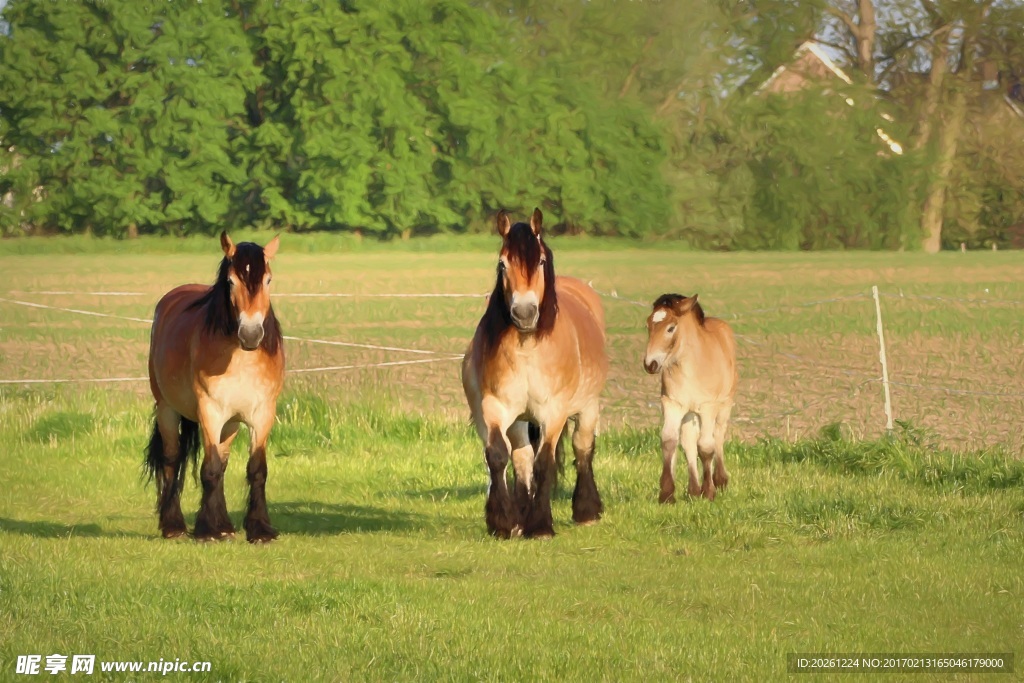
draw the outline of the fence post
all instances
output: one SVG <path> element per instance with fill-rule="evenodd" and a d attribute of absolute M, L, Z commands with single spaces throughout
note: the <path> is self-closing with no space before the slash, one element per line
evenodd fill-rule
<path fill-rule="evenodd" d="M 884 407 L 887 421 L 886 426 L 887 432 L 893 431 L 893 423 L 886 353 L 880 305 L 879 291 L 876 285 L 872 287 L 872 294 L 874 299 L 876 315 L 876 327 L 879 343 L 879 355 L 882 371 L 882 379 L 884 394 Z"/>

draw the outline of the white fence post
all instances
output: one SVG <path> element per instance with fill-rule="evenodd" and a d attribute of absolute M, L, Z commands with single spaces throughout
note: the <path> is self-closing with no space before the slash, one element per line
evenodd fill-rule
<path fill-rule="evenodd" d="M 886 428 L 889 433 L 893 430 L 893 422 L 886 354 L 880 305 L 879 291 L 877 286 L 872 286 L 872 294 L 874 299 L 876 314 L 876 328 L 879 341 L 879 355 L 882 371 L 882 379 L 884 394 L 884 407 L 887 421 Z"/>

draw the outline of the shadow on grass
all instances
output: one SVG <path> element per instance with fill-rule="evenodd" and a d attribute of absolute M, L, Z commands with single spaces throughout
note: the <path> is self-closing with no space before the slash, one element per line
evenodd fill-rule
<path fill-rule="evenodd" d="M 294 501 L 296 502 L 268 503 L 268 509 L 273 525 L 282 534 L 307 535 L 333 535 L 347 533 L 372 533 L 416 530 L 424 526 L 425 518 L 419 514 L 348 504 L 344 505 Z"/>
<path fill-rule="evenodd" d="M 62 538 L 67 537 L 90 538 L 148 538 L 148 535 L 135 532 L 105 530 L 97 524 L 93 523 L 73 525 L 47 521 L 28 521 L 0 517 L 0 532 L 5 532 L 40 538 Z"/>

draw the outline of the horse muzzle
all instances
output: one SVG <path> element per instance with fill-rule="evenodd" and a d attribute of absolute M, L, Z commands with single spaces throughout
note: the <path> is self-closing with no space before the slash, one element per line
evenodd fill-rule
<path fill-rule="evenodd" d="M 536 329 L 539 318 L 539 309 L 536 303 L 522 303 L 513 305 L 510 310 L 511 318 L 513 323 L 519 331 L 525 333 L 532 332 Z"/>
<path fill-rule="evenodd" d="M 265 336 L 265 332 L 262 324 L 254 324 L 250 325 L 240 325 L 238 331 L 238 337 L 243 349 L 250 351 L 257 349 Z"/>
<path fill-rule="evenodd" d="M 657 359 L 645 359 L 643 364 L 645 371 L 649 374 L 655 374 L 659 372 L 662 368 L 661 362 Z"/>

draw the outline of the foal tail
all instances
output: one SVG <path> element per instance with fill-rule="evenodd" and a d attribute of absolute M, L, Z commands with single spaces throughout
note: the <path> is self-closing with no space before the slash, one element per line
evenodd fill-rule
<path fill-rule="evenodd" d="M 181 417 L 180 422 L 179 445 L 179 456 L 175 466 L 175 479 L 180 485 L 188 462 L 192 463 L 193 473 L 195 471 L 200 444 L 198 423 Z M 145 451 L 145 458 L 143 464 L 143 476 L 147 482 L 156 479 L 158 493 L 162 493 L 164 481 L 161 475 L 165 463 L 164 456 L 164 445 L 157 421 L 154 419 L 153 431 L 148 445 Z"/>

